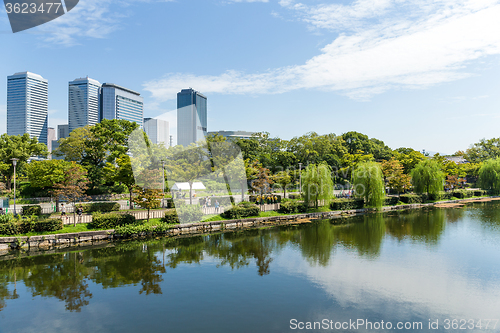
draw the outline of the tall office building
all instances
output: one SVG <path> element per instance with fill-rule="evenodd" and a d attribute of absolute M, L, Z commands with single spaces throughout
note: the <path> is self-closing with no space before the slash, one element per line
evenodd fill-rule
<path fill-rule="evenodd" d="M 69 136 L 69 125 L 67 124 L 63 124 L 65 125 L 58 125 L 58 135 L 57 139 L 61 139 L 66 138 Z"/>
<path fill-rule="evenodd" d="M 28 133 L 31 138 L 37 138 L 39 142 L 43 143 L 47 145 L 48 115 L 48 81 L 41 76 L 30 72 L 22 72 L 7 77 L 7 135 L 21 135 Z"/>
<path fill-rule="evenodd" d="M 150 118 L 144 118 L 144 130 L 148 136 L 152 143 L 156 144 L 163 143 L 167 149 L 170 145 L 169 128 L 169 122 L 163 120 Z"/>
<path fill-rule="evenodd" d="M 191 88 L 182 90 L 177 95 L 177 144 L 185 146 L 189 145 L 191 143 L 196 142 L 205 138 L 207 134 L 207 99 L 205 96 Z"/>
<path fill-rule="evenodd" d="M 49 127 L 48 129 L 47 140 L 47 145 L 49 153 L 53 152 L 52 151 L 52 143 L 55 139 L 56 141 L 56 132 L 54 128 Z"/>
<path fill-rule="evenodd" d="M 103 83 L 101 90 L 101 112 L 100 119 L 122 119 L 138 123 L 142 128 L 143 122 L 143 99 L 138 92 L 110 83 Z"/>
<path fill-rule="evenodd" d="M 68 109 L 69 131 L 70 132 L 77 128 L 83 127 L 87 125 L 96 125 L 99 121 L 99 99 L 101 84 L 97 81 L 87 77 L 76 79 L 69 83 Z"/>

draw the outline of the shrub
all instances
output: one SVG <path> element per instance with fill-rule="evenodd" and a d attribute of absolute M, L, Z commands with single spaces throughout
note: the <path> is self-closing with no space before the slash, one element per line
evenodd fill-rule
<path fill-rule="evenodd" d="M 118 211 L 120 210 L 120 204 L 116 202 L 98 202 L 100 203 L 95 203 L 83 204 L 82 206 L 84 214 L 85 213 L 91 213 L 98 212 L 105 213 L 109 212 Z"/>
<path fill-rule="evenodd" d="M 7 214 L 3 215 L 0 215 L 0 224 L 8 223 L 14 221 L 15 219 L 13 215 L 14 214 Z"/>
<path fill-rule="evenodd" d="M 256 205 L 252 204 L 250 207 L 250 205 L 242 206 L 234 206 L 223 213 L 222 212 L 221 216 L 228 219 L 236 219 L 248 217 L 253 216 L 258 216 L 260 212 L 260 208 Z"/>
<path fill-rule="evenodd" d="M 451 195 L 456 198 L 462 199 L 465 198 L 469 198 L 473 196 L 473 191 L 465 190 L 461 189 L 463 190 L 456 190 L 451 192 Z"/>
<path fill-rule="evenodd" d="M 255 196 L 250 196 L 249 200 L 251 201 L 249 202 L 254 202 L 259 201 L 260 204 L 265 204 L 280 203 L 282 200 L 281 195 L 277 195 L 265 194 L 262 196 L 259 195 Z"/>
<path fill-rule="evenodd" d="M 355 199 L 346 199 L 340 198 L 342 199 L 334 199 L 330 204 L 330 209 L 333 210 L 345 210 L 360 209 L 364 207 L 364 199 L 359 198 Z"/>
<path fill-rule="evenodd" d="M 118 226 L 128 225 L 137 222 L 134 216 L 127 214 L 110 213 L 104 214 L 99 213 L 95 213 L 91 216 L 93 216 L 92 221 L 89 225 L 90 228 L 97 229 L 112 229 Z"/>
<path fill-rule="evenodd" d="M 473 190 L 472 193 L 473 191 L 473 196 L 478 197 L 483 196 L 487 194 L 487 191 L 483 190 Z"/>
<path fill-rule="evenodd" d="M 5 235 L 10 236 L 15 235 L 21 233 L 20 226 L 18 223 L 12 222 L 6 222 L 8 223 L 4 223 L 0 224 L 0 235 Z"/>
<path fill-rule="evenodd" d="M 174 209 L 173 209 L 165 212 L 165 216 L 161 219 L 162 222 L 172 224 L 179 224 L 179 218 L 176 210 Z"/>
<path fill-rule="evenodd" d="M 300 213 L 304 213 L 307 211 L 307 207 L 305 203 L 298 201 L 300 200 L 282 199 L 279 211 L 280 213 L 289 214 Z"/>
<path fill-rule="evenodd" d="M 61 219 L 60 219 L 51 218 L 47 219 L 36 221 L 32 224 L 32 230 L 30 231 L 39 232 L 46 232 L 55 231 L 63 229 L 63 223 Z"/>
<path fill-rule="evenodd" d="M 397 204 L 399 201 L 399 197 L 391 196 L 387 196 L 386 198 L 385 196 L 384 205 L 387 206 L 392 206 L 397 205 Z"/>
<path fill-rule="evenodd" d="M 186 223 L 198 222 L 202 220 L 203 214 L 202 210 L 200 205 L 187 205 L 177 208 L 177 213 L 179 222 Z"/>
<path fill-rule="evenodd" d="M 40 205 L 31 205 L 29 206 L 23 206 L 21 215 L 26 216 L 36 215 L 38 216 L 42 214 L 42 209 Z"/>
<path fill-rule="evenodd" d="M 173 226 L 171 225 L 163 223 L 157 225 L 128 225 L 120 226 L 115 229 L 115 233 L 124 236 L 129 236 L 134 234 L 145 233 L 156 235 L 161 235 L 167 233 L 165 232 Z"/>
<path fill-rule="evenodd" d="M 423 202 L 423 196 L 415 194 L 404 194 L 400 196 L 400 201 L 401 201 L 406 204 L 410 204 L 421 203 Z M 425 196 L 426 198 L 428 197 L 426 196 Z"/>

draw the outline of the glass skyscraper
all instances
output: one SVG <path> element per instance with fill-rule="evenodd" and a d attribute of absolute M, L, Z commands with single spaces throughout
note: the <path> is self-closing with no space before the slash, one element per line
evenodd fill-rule
<path fill-rule="evenodd" d="M 138 92 L 110 83 L 103 83 L 101 90 L 101 112 L 100 119 L 122 119 L 138 123 L 142 128 L 143 124 L 143 99 Z"/>
<path fill-rule="evenodd" d="M 21 135 L 28 133 L 31 138 L 37 138 L 39 142 L 43 143 L 47 145 L 48 117 L 48 81 L 41 76 L 30 72 L 22 72 L 7 77 L 7 135 Z"/>
<path fill-rule="evenodd" d="M 166 148 L 170 147 L 169 132 L 169 122 L 163 120 L 151 118 L 144 118 L 144 130 L 148 136 L 152 143 L 156 144 L 163 143 Z"/>
<path fill-rule="evenodd" d="M 185 146 L 200 140 L 204 140 L 207 134 L 207 98 L 199 92 L 198 92 L 191 88 L 182 90 L 177 95 L 177 144 Z"/>
<path fill-rule="evenodd" d="M 76 79 L 69 83 L 68 109 L 69 131 L 70 132 L 77 128 L 83 127 L 87 125 L 94 125 L 98 123 L 100 119 L 99 100 L 101 85 L 99 82 L 90 78 L 89 77 Z"/>

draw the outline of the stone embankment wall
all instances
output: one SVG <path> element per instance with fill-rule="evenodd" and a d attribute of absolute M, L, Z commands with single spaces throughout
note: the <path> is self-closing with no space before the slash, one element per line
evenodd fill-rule
<path fill-rule="evenodd" d="M 258 228 L 269 226 L 286 225 L 310 223 L 315 220 L 326 219 L 339 219 L 332 222 L 341 224 L 349 221 L 339 218 L 360 215 L 375 211 L 375 209 L 366 208 L 346 211 L 335 211 L 316 213 L 310 213 L 282 216 L 252 218 L 233 220 L 194 223 L 177 225 L 166 231 L 165 237 L 188 237 L 192 235 L 196 235 L 247 229 Z M 112 241 L 128 238 L 138 238 L 152 236 L 147 233 L 137 234 L 130 237 L 124 237 L 115 233 L 113 229 L 104 231 L 94 231 L 77 233 L 24 237 L 0 237 L 0 256 L 8 254 L 9 251 L 16 249 L 22 249 L 32 251 L 44 251 L 52 249 L 61 249 L 73 247 L 103 245 Z M 413 204 L 383 207 L 382 211 L 404 210 L 431 207 L 437 204 L 465 202 L 478 199 L 463 199 L 436 203 L 418 204 Z"/>

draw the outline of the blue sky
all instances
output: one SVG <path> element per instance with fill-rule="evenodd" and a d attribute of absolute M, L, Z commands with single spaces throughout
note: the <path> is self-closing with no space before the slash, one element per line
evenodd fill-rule
<path fill-rule="evenodd" d="M 484 138 L 499 137 L 500 111 L 500 1 L 488 0 L 368 0 L 346 1 L 308 0 L 178 0 L 174 1 L 134 0 L 82 0 L 72 11 L 53 21 L 28 31 L 12 34 L 5 10 L 0 11 L 0 131 L 6 132 L 6 76 L 28 70 L 49 79 L 49 125 L 67 123 L 67 85 L 70 80 L 87 75 L 99 81 L 118 84 L 139 91 L 145 98 L 145 117 L 155 117 L 176 108 L 175 93 L 190 86 L 208 96 L 209 130 L 269 131 L 272 135 L 288 139 L 312 131 L 322 134 L 358 131 L 382 140 L 392 148 L 405 147 L 452 153 Z"/>

